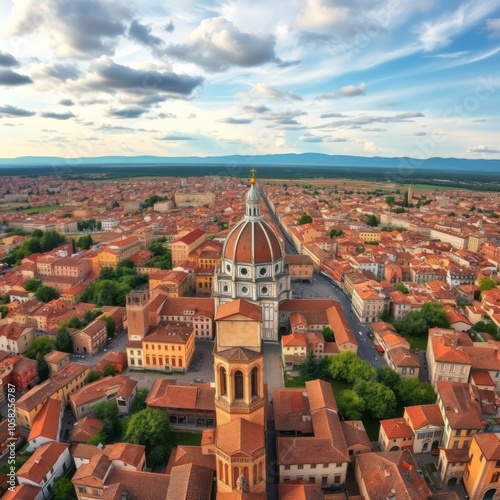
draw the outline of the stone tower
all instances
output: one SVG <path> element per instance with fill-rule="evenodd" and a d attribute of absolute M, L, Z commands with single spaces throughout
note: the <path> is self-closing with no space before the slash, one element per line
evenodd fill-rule
<path fill-rule="evenodd" d="M 266 456 L 265 447 L 266 395 L 264 381 L 264 359 L 261 336 L 262 311 L 259 305 L 240 299 L 220 305 L 216 317 L 216 339 L 214 351 L 214 365 L 216 390 L 215 399 L 217 428 L 215 441 L 217 472 L 217 492 L 229 492 L 237 490 L 252 492 L 266 492 Z"/>
<path fill-rule="evenodd" d="M 147 334 L 150 327 L 149 302 L 150 296 L 148 290 L 132 290 L 127 296 L 126 303 L 126 307 L 128 326 L 128 339 L 134 341 L 141 341 Z"/>

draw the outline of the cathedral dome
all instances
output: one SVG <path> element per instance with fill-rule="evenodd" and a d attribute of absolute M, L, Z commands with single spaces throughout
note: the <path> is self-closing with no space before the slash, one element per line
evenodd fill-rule
<path fill-rule="evenodd" d="M 243 220 L 233 228 L 228 237 L 224 246 L 223 257 L 236 263 L 253 264 L 272 262 L 282 257 L 282 252 L 280 243 L 275 233 L 267 223 L 261 220 Z"/>

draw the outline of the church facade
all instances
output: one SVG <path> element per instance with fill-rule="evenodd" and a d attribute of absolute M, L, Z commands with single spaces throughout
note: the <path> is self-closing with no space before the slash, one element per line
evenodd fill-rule
<path fill-rule="evenodd" d="M 215 308 L 236 299 L 243 299 L 259 306 L 262 312 L 262 340 L 267 341 L 278 341 L 279 321 L 279 303 L 292 298 L 291 283 L 288 269 L 284 261 L 284 255 L 280 242 L 272 228 L 262 218 L 260 208 L 260 200 L 253 169 L 250 189 L 247 194 L 245 215 L 241 221 L 230 231 L 223 248 L 220 266 L 216 270 L 214 278 L 212 295 L 215 300 Z"/>

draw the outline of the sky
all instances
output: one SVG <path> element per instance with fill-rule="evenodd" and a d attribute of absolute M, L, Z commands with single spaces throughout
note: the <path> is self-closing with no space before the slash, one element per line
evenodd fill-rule
<path fill-rule="evenodd" d="M 183 0 L 179 1 L 129 0 L 1 0 L 0 9 L 0 157 L 38 156 L 87 157 L 110 155 L 204 156 L 238 154 L 246 155 L 311 152 L 369 156 L 500 158 L 500 0 Z"/>

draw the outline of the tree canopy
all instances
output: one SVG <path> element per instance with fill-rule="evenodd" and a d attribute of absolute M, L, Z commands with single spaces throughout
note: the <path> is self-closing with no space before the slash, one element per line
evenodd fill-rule
<path fill-rule="evenodd" d="M 42 281 L 38 279 L 30 279 L 25 282 L 24 287 L 26 291 L 31 292 L 36 292 L 38 288 L 42 287 Z"/>
<path fill-rule="evenodd" d="M 336 400 L 339 412 L 342 417 L 347 420 L 359 420 L 361 419 L 366 408 L 365 401 L 354 390 L 348 389 L 341 392 L 336 398 Z"/>
<path fill-rule="evenodd" d="M 57 350 L 64 352 L 71 353 L 73 350 L 73 340 L 72 336 L 67 329 L 64 327 L 59 329 L 56 335 L 55 346 Z"/>
<path fill-rule="evenodd" d="M 494 280 L 489 277 L 486 276 L 482 278 L 481 279 L 479 283 L 479 288 L 482 292 L 483 291 L 491 290 L 497 287 L 497 281 Z"/>
<path fill-rule="evenodd" d="M 367 217 L 366 224 L 371 227 L 376 227 L 379 225 L 379 221 L 377 217 L 373 214 L 372 214 Z"/>
<path fill-rule="evenodd" d="M 333 330 L 330 327 L 326 326 L 325 326 L 322 331 L 322 334 L 324 338 L 325 342 L 335 342 L 335 338 Z"/>
<path fill-rule="evenodd" d="M 313 221 L 312 217 L 308 214 L 304 212 L 298 219 L 298 224 L 301 225 L 310 223 Z"/>
<path fill-rule="evenodd" d="M 35 295 L 38 300 L 45 303 L 49 302 L 56 299 L 60 296 L 58 292 L 53 288 L 48 286 L 42 285 L 36 290 Z"/>

